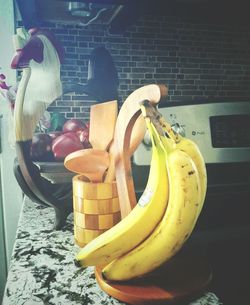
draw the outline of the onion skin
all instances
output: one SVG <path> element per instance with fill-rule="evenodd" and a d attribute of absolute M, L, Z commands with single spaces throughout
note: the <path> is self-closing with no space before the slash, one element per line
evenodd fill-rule
<path fill-rule="evenodd" d="M 64 134 L 66 132 L 77 132 L 77 131 L 82 129 L 85 128 L 85 125 L 81 120 L 77 119 L 69 119 L 71 120 L 67 120 L 64 124 L 63 126 L 63 130 Z"/>
<path fill-rule="evenodd" d="M 71 153 L 75 151 L 83 149 L 84 147 L 79 138 L 76 134 L 75 132 L 67 132 L 57 137 L 52 143 L 52 150 L 54 157 L 56 161 L 63 161 L 66 156 Z"/>

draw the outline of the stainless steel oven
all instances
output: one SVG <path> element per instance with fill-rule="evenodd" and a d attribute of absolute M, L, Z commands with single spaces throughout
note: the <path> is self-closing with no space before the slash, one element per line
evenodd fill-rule
<path fill-rule="evenodd" d="M 250 127 L 250 102 L 242 102 L 223 102 L 198 104 L 191 104 L 169 103 L 167 107 L 160 108 L 159 110 L 176 131 L 193 140 L 197 143 L 204 157 L 206 164 L 208 176 L 208 187 L 207 194 L 203 210 L 198 221 L 193 237 L 202 240 L 206 242 L 238 238 L 250 237 Z M 133 157 L 132 163 L 133 173 L 136 191 L 139 197 L 144 188 L 146 183 L 151 155 L 151 147 L 146 135 L 143 143 L 139 146 Z"/>

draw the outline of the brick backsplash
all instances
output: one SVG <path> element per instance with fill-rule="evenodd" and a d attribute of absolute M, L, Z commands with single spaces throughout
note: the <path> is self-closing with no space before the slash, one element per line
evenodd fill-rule
<path fill-rule="evenodd" d="M 250 100 L 250 33 L 247 28 L 232 26 L 224 24 L 205 24 L 185 21 L 178 18 L 147 16 L 140 19 L 123 33 L 118 35 L 110 35 L 107 25 L 98 23 L 83 27 L 76 25 L 51 24 L 47 26 L 53 31 L 64 47 L 66 55 L 61 71 L 61 78 L 63 82 L 73 81 L 78 83 L 85 84 L 87 79 L 88 57 L 93 48 L 103 45 L 110 51 L 118 71 L 119 79 L 119 103 L 121 104 L 131 92 L 141 86 L 151 83 L 161 83 L 169 85 L 169 94 L 166 101 L 188 102 L 197 101 L 204 102 Z M 90 105 L 96 102 L 90 97 L 83 95 L 68 94 L 48 107 L 50 111 L 57 110 L 64 113 L 68 118 L 75 117 L 88 119 Z"/>

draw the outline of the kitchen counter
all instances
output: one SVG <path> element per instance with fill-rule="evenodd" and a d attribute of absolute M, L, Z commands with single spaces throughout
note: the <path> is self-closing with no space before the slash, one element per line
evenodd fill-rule
<path fill-rule="evenodd" d="M 66 225 L 63 230 L 57 231 L 53 231 L 54 214 L 54 210 L 34 203 L 25 197 L 21 215 L 19 222 L 17 234 L 2 305 L 40 305 L 44 304 L 53 305 L 75 305 L 79 304 L 113 305 L 124 304 L 109 296 L 100 289 L 95 279 L 94 270 L 92 267 L 83 269 L 75 266 L 74 261 L 75 254 L 79 251 L 79 247 L 74 245 L 72 213 L 68 218 Z M 217 305 L 221 304 L 215 293 L 207 292 L 201 297 L 189 304 L 196 305 Z"/>

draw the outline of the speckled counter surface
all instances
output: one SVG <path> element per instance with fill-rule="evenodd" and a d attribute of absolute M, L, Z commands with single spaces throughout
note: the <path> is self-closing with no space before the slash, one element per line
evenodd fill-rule
<path fill-rule="evenodd" d="M 92 304 L 101 305 L 124 304 L 109 296 L 99 288 L 94 275 L 94 269 L 90 267 L 85 269 L 79 268 L 74 265 L 74 256 L 79 251 L 79 247 L 74 245 L 73 232 L 73 225 L 72 214 L 68 218 L 67 223 L 63 230 L 57 231 L 53 231 L 54 211 L 52 208 L 46 208 L 40 205 L 36 204 L 25 198 L 22 211 L 19 222 L 16 241 L 12 257 L 4 296 L 2 305 L 65 305 Z M 213 293 L 209 292 L 190 304 L 195 305 L 217 305 L 221 304 L 216 296 Z"/>

